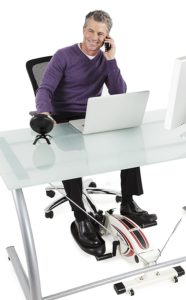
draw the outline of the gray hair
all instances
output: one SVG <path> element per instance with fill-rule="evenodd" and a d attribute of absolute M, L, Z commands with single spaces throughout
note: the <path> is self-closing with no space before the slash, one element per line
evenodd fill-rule
<path fill-rule="evenodd" d="M 112 21 L 111 17 L 110 16 L 107 12 L 100 10 L 96 10 L 91 12 L 90 12 L 86 15 L 85 20 L 84 27 L 88 26 L 87 25 L 87 21 L 88 23 L 89 19 L 92 19 L 98 22 L 105 23 L 107 27 L 109 32 L 110 32 L 111 29 L 113 24 Z"/>

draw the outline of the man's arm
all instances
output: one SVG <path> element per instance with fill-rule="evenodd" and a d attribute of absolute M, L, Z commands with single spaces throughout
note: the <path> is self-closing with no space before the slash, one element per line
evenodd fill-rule
<path fill-rule="evenodd" d="M 107 87 L 110 95 L 116 94 L 125 93 L 127 89 L 127 86 L 123 78 L 117 65 L 117 63 L 115 59 L 107 61 L 107 72 L 108 74 L 105 83 Z"/>
<path fill-rule="evenodd" d="M 51 103 L 54 95 L 54 93 L 61 79 L 62 79 L 65 67 L 65 61 L 61 56 L 59 52 L 60 50 L 54 54 L 54 55 L 49 63 L 45 72 L 41 83 L 37 91 L 36 96 L 36 104 L 37 112 L 39 113 L 43 113 L 48 114 L 52 112 L 53 111 Z"/>
<path fill-rule="evenodd" d="M 110 50 L 103 53 L 106 59 L 107 74 L 107 78 L 105 82 L 109 92 L 109 94 L 114 94 L 125 93 L 127 89 L 126 83 L 125 82 L 121 75 L 120 70 L 117 65 L 117 63 L 115 57 L 116 48 L 114 40 L 110 37 L 109 37 L 105 39 L 105 42 L 108 42 L 111 46 Z"/>

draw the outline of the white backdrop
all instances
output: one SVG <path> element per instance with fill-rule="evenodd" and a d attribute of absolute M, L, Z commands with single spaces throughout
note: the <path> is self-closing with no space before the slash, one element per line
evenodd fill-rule
<path fill-rule="evenodd" d="M 66 0 L 34 0 L 30 1 L 20 0 L 8 0 L 0 6 L 1 50 L 0 72 L 1 78 L 1 101 L 0 130 L 28 127 L 30 118 L 27 111 L 35 109 L 34 95 L 25 68 L 25 62 L 32 58 L 51 55 L 58 49 L 82 40 L 82 29 L 85 15 L 90 11 L 96 9 L 106 10 L 112 16 L 114 24 L 111 35 L 115 40 L 117 48 L 116 56 L 119 66 L 128 86 L 128 91 L 135 91 L 147 89 L 151 92 L 147 110 L 164 108 L 167 104 L 174 58 L 186 55 L 186 42 L 185 33 L 186 27 L 185 0 L 171 0 L 167 1 L 161 0 L 152 1 L 148 0 L 119 0 L 115 1 L 101 0 L 88 1 Z M 172 226 L 166 225 L 165 216 L 174 225 L 179 215 L 179 205 L 184 205 L 184 176 L 180 175 L 185 173 L 184 160 L 147 167 L 143 169 L 143 177 L 145 189 L 144 202 L 145 208 L 158 213 L 160 225 L 169 231 Z M 17 222 L 11 199 L 11 194 L 6 190 L 4 183 L 0 180 L 2 214 L 0 218 L 0 230 L 1 234 L 0 251 L 0 292 L 4 299 L 24 299 L 17 283 L 13 272 L 6 259 L 4 248 L 12 242 L 11 237 L 17 242 L 18 230 L 13 224 Z M 42 219 L 42 210 L 45 205 L 44 201 L 39 202 L 42 198 L 41 187 L 26 189 L 28 199 L 35 200 L 33 206 L 39 205 L 37 213 L 30 205 L 31 213 L 40 224 L 46 235 L 46 244 L 43 252 L 50 252 L 46 233 L 51 232 L 51 240 L 54 236 L 54 232 L 63 224 L 60 213 L 55 222 Z M 69 209 L 69 214 L 62 216 L 70 219 L 66 223 L 65 235 L 69 236 L 69 246 L 72 242 L 71 257 L 67 250 L 66 271 L 71 265 L 71 258 L 79 260 L 82 255 L 82 266 L 73 267 L 73 273 L 80 268 L 86 278 L 81 284 L 91 281 L 85 275 L 84 269 L 90 273 L 86 266 L 90 263 L 94 273 L 103 273 L 103 277 L 107 277 L 109 267 L 109 263 L 104 263 L 104 267 L 95 267 L 97 263 L 88 256 L 84 257 L 72 240 L 69 233 L 69 223 L 72 217 Z M 105 288 L 70 297 L 72 299 L 83 299 L 104 295 L 110 297 L 111 287 Z M 185 291 L 184 284 L 175 287 L 161 286 L 163 292 L 178 295 L 181 300 Z M 64 269 L 60 259 L 64 257 L 61 251 L 64 245 L 60 244 L 58 248 L 52 250 L 56 253 L 55 258 L 61 266 L 61 287 L 64 280 Z M 50 269 L 44 262 L 43 253 L 39 253 L 43 271 L 44 282 L 46 274 L 50 274 L 53 265 L 51 262 Z M 147 292 L 141 292 L 140 296 L 153 297 L 160 297 L 160 292 L 153 288 Z M 112 174 L 106 181 L 106 185 L 112 183 L 117 176 Z M 50 276 L 50 284 L 46 284 L 45 289 L 53 285 L 54 276 Z M 158 227 L 153 231 L 155 236 L 163 230 Z M 56 242 L 62 242 L 60 231 Z M 74 278 L 72 280 L 70 287 L 76 286 Z M 64 287 L 57 289 L 53 287 L 54 292 L 60 291 Z M 179 184 L 175 182 L 179 173 Z M 118 273 L 116 268 L 111 276 Z M 36 220 L 33 225 L 38 229 Z M 126 271 L 120 268 L 119 273 Z M 117 297 L 113 292 L 112 298 Z M 168 201 L 161 201 L 168 197 Z M 22 252 L 21 243 L 20 244 L 20 252 Z M 119 259 L 116 264 L 120 264 Z M 92 280 L 97 280 L 97 276 Z"/>
<path fill-rule="evenodd" d="M 0 119 L 0 130 L 16 127 L 24 126 L 28 126 L 28 110 L 35 108 L 33 93 L 25 69 L 25 62 L 29 59 L 52 54 L 59 48 L 78 42 L 82 40 L 82 28 L 85 16 L 90 10 L 101 9 L 108 11 L 111 15 L 114 21 L 114 25 L 111 33 L 116 42 L 117 48 L 116 54 L 121 71 L 128 84 L 128 91 L 135 91 L 143 89 L 148 89 L 152 92 L 149 100 L 148 109 L 165 107 L 167 103 L 168 94 L 174 58 L 186 55 L 186 43 L 185 34 L 186 22 L 184 5 L 185 1 L 178 0 L 162 1 L 134 0 L 100 1 L 96 0 L 91 3 L 85 0 L 81 1 L 71 0 L 66 1 L 58 0 L 46 0 L 18 1 L 7 0 L 1 9 L 1 66 L 0 70 L 1 74 L 1 105 L 3 113 Z"/>

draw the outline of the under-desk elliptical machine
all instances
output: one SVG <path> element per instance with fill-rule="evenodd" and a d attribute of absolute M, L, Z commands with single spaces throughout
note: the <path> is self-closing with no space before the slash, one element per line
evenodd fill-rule
<path fill-rule="evenodd" d="M 186 216 L 186 206 L 183 207 L 183 215 L 175 225 L 171 234 L 170 234 L 161 250 L 152 248 L 142 228 L 144 228 L 141 222 L 141 227 L 129 218 L 118 214 L 114 214 L 113 208 L 103 213 L 103 211 L 97 210 L 89 194 L 84 189 L 83 195 L 85 200 L 89 205 L 92 211 L 88 213 L 80 207 L 79 208 L 93 220 L 95 226 L 101 235 L 111 235 L 113 240 L 112 245 L 112 252 L 96 257 L 98 261 L 114 257 L 118 253 L 128 261 L 132 263 L 142 265 L 143 267 L 134 271 L 123 274 L 119 279 L 133 277 L 129 280 L 124 282 L 119 282 L 114 284 L 114 288 L 117 294 L 127 293 L 133 296 L 137 287 L 155 282 L 169 279 L 176 283 L 178 282 L 178 278 L 185 274 L 185 270 L 180 266 L 176 266 L 163 270 L 159 270 L 172 265 L 179 263 L 175 260 L 173 264 L 165 263 L 157 263 L 169 241 L 180 224 L 185 214 Z M 77 243 L 76 233 L 74 230 L 74 221 L 71 225 L 71 232 Z M 64 189 L 58 191 L 66 198 L 75 205 L 78 205 L 65 195 Z M 139 275 L 138 277 L 132 278 L 137 275 Z M 150 227 L 149 223 L 148 227 Z"/>
<path fill-rule="evenodd" d="M 96 209 L 90 196 L 87 192 L 87 189 L 83 191 L 84 200 L 89 204 L 91 211 L 89 213 L 85 211 L 69 198 L 65 195 L 64 189 L 59 189 L 58 192 L 62 194 L 64 198 L 69 200 L 91 218 L 95 226 L 102 236 L 111 235 L 113 240 L 112 245 L 112 252 L 96 257 L 98 261 L 114 257 L 118 253 L 128 261 L 132 263 L 142 265 L 143 267 L 134 271 L 123 274 L 119 279 L 132 277 L 132 279 L 122 282 L 115 283 L 114 288 L 117 294 L 127 293 L 133 296 L 137 287 L 155 282 L 169 279 L 176 283 L 178 282 L 178 278 L 185 274 L 185 270 L 179 265 L 163 270 L 159 270 L 178 263 L 176 260 L 172 264 L 166 263 L 157 263 L 169 241 L 180 224 L 185 214 L 186 216 L 186 206 L 183 207 L 183 215 L 175 225 L 171 234 L 170 234 L 161 250 L 152 248 L 147 237 L 142 229 L 146 227 L 139 218 L 139 223 L 141 223 L 141 227 L 129 218 L 118 214 L 114 214 L 114 210 L 112 209 L 104 212 Z M 78 241 L 75 229 L 74 222 L 71 225 L 71 233 L 78 244 Z M 140 275 L 137 277 L 133 278 L 135 275 Z M 148 224 L 148 228 L 152 225 Z M 81 245 L 79 245 L 83 249 Z"/>
<path fill-rule="evenodd" d="M 127 293 L 133 296 L 135 292 L 135 288 L 144 284 L 148 284 L 162 280 L 169 279 L 176 283 L 178 282 L 178 278 L 185 274 L 184 269 L 180 266 L 175 266 L 167 269 L 167 267 L 177 264 L 180 260 L 174 260 L 163 263 L 157 263 L 169 241 L 180 224 L 182 220 L 183 216 L 179 219 L 174 228 L 161 250 L 151 248 L 150 244 L 142 228 L 148 227 L 158 224 L 154 222 L 151 224 L 146 224 L 139 219 L 137 224 L 129 218 L 118 214 L 114 214 L 113 208 L 105 212 L 99 210 L 98 211 L 89 194 L 100 193 L 105 191 L 96 187 L 95 183 L 88 181 L 85 185 L 83 192 L 83 197 L 89 206 L 91 211 L 92 212 L 86 212 L 68 197 L 65 192 L 63 187 L 56 188 L 51 183 L 51 187 L 48 190 L 48 196 L 55 195 L 56 191 L 62 195 L 62 199 L 60 196 L 60 203 L 67 201 L 71 202 L 75 205 L 90 218 L 101 235 L 111 235 L 113 239 L 112 246 L 112 252 L 95 257 L 99 261 L 114 257 L 118 253 L 128 261 L 137 264 L 143 264 L 142 268 L 122 274 L 119 276 L 109 278 L 101 284 L 96 282 L 91 285 L 94 287 L 126 278 L 133 278 L 124 282 L 119 282 L 114 284 L 114 288 L 117 294 Z M 38 133 L 33 144 L 35 145 L 38 140 L 44 138 L 49 145 L 51 136 L 46 137 L 46 133 L 52 130 L 53 126 L 53 121 L 45 115 L 40 115 L 32 117 L 30 124 L 31 128 Z M 105 192 L 116 196 L 116 201 L 119 202 L 122 194 L 112 191 L 108 192 L 108 190 Z M 71 232 L 77 243 L 78 242 L 74 228 L 74 221 L 71 226 Z M 183 215 L 186 215 L 186 205 L 183 208 Z M 48 207 L 48 214 L 55 207 Z M 46 122 L 47 129 L 44 131 L 45 123 Z M 185 261 L 184 257 L 181 262 Z M 39 130 L 41 126 L 43 130 Z M 161 269 L 166 268 L 165 271 Z M 138 275 L 140 277 L 133 277 Z M 52 218 L 53 214 L 49 217 Z"/>

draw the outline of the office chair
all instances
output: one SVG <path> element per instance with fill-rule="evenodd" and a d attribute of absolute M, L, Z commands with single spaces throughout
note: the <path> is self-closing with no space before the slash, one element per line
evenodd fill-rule
<path fill-rule="evenodd" d="M 35 96 L 37 91 L 37 90 L 41 81 L 43 74 L 52 56 L 46 56 L 44 57 L 43 57 L 32 59 L 26 62 L 26 69 L 28 73 L 33 89 Z M 116 202 L 120 202 L 121 200 L 121 193 L 114 191 L 97 187 L 95 182 L 90 179 L 88 179 L 83 181 L 83 187 L 84 193 L 83 191 L 84 196 L 91 208 L 94 212 L 95 214 L 100 213 L 100 217 L 102 212 L 101 211 L 97 211 L 93 203 L 92 204 L 92 199 L 89 198 L 89 194 L 106 194 L 115 195 L 116 197 Z M 60 186 L 56 186 L 55 184 L 50 183 L 50 186 L 46 188 L 46 195 L 49 197 L 53 198 L 56 194 L 57 193 L 55 192 L 60 193 L 60 198 L 52 203 L 48 206 L 45 209 L 45 217 L 48 218 L 53 218 L 54 214 L 53 210 L 58 206 L 69 200 L 64 196 L 64 189 L 62 184 L 62 182 Z M 28 113 L 32 116 L 37 115 L 37 111 L 31 111 Z M 61 198 L 61 194 L 63 195 Z"/>

